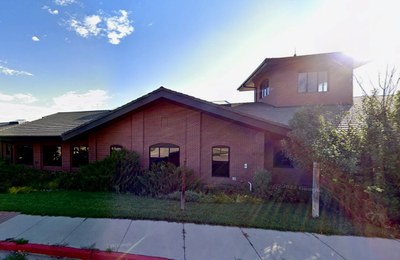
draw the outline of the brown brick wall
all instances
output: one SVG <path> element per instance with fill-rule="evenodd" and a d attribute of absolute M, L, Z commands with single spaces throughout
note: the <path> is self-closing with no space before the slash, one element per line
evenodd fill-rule
<path fill-rule="evenodd" d="M 322 104 L 352 104 L 353 100 L 353 69 L 333 62 L 303 62 L 298 62 L 278 68 L 274 70 L 270 70 L 257 77 L 254 81 L 257 91 L 255 91 L 255 100 L 259 102 L 263 102 L 277 107 L 286 106 L 311 105 Z M 300 93 L 298 91 L 298 72 L 314 72 L 317 71 L 328 71 L 328 92 Z M 260 99 L 258 94 L 260 85 L 265 79 L 269 79 L 270 95 L 261 99 Z"/>
<path fill-rule="evenodd" d="M 264 165 L 264 133 L 235 123 L 217 118 L 170 102 L 162 101 L 148 107 L 144 110 L 132 113 L 96 131 L 89 135 L 90 155 L 91 161 L 95 158 L 101 159 L 108 155 L 110 145 L 115 144 L 121 145 L 127 149 L 136 151 L 140 154 L 143 167 L 149 167 L 149 146 L 160 143 L 171 143 L 180 147 L 180 165 L 184 165 L 185 155 L 187 159 L 187 167 L 191 169 L 205 181 L 209 183 L 232 182 L 232 177 L 236 177 L 237 182 L 250 180 L 253 172 Z M 230 178 L 216 177 L 211 177 L 212 146 L 225 145 L 230 147 Z M 247 162 L 247 170 L 243 167 Z"/>
<path fill-rule="evenodd" d="M 246 182 L 252 179 L 252 175 L 257 168 L 262 168 L 264 164 L 264 133 L 256 130 L 239 125 L 235 123 L 223 120 L 207 115 L 202 115 L 202 143 L 201 147 L 202 155 L 201 163 L 202 171 L 202 176 L 205 181 L 209 183 L 229 182 L 233 182 L 232 177 L 236 177 L 236 182 Z M 212 146 L 230 146 L 230 180 L 222 177 L 211 177 L 212 151 Z M 247 168 L 245 168 L 245 164 L 247 164 Z"/>
<path fill-rule="evenodd" d="M 223 119 L 167 101 L 160 101 L 140 110 L 128 114 L 107 124 L 89 133 L 87 140 L 60 142 L 33 142 L 34 158 L 34 167 L 41 169 L 72 171 L 71 162 L 71 147 L 75 145 L 89 145 L 89 161 L 93 162 L 104 158 L 110 154 L 110 145 L 121 145 L 126 149 L 135 151 L 139 153 L 143 167 L 149 167 L 149 146 L 160 143 L 170 143 L 180 147 L 180 166 L 184 165 L 185 157 L 187 161 L 187 167 L 191 169 L 205 182 L 209 184 L 228 183 L 245 183 L 252 180 L 253 173 L 260 168 L 270 169 L 274 172 L 296 179 L 301 178 L 295 175 L 296 170 L 272 169 L 272 147 L 279 137 L 241 124 Z M 230 177 L 212 177 L 212 146 L 228 146 L 230 150 Z M 44 167 L 42 163 L 41 149 L 44 144 L 53 144 L 62 145 L 62 167 Z"/>

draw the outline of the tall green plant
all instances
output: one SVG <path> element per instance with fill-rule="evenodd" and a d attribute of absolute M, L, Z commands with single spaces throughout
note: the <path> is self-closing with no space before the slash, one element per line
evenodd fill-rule
<path fill-rule="evenodd" d="M 156 196 L 164 195 L 172 193 L 181 190 L 182 184 L 182 179 L 183 169 L 174 165 L 170 163 L 160 162 L 162 163 L 154 164 L 152 165 L 151 170 L 144 171 L 142 175 L 139 177 L 141 185 L 141 194 L 145 195 Z M 200 180 L 194 175 L 193 171 L 186 169 L 186 190 L 197 190 L 200 188 L 201 184 Z"/>
<path fill-rule="evenodd" d="M 272 173 L 264 169 L 259 169 L 254 173 L 253 180 L 253 186 L 254 194 L 261 198 L 268 198 L 272 193 L 270 185 L 272 178 Z"/>
<path fill-rule="evenodd" d="M 120 150 L 122 151 L 117 151 L 113 152 L 111 156 L 115 163 L 115 172 L 111 180 L 113 190 L 117 192 L 136 192 L 140 189 L 138 176 L 142 175 L 141 174 L 141 168 L 140 164 L 139 155 L 135 152 L 131 152 L 124 150 Z"/>
<path fill-rule="evenodd" d="M 289 138 L 285 143 L 285 150 L 297 163 L 310 171 L 312 162 L 319 162 L 321 166 L 321 177 L 322 188 L 331 194 L 350 214 L 386 226 L 392 220 L 400 221 L 400 93 L 396 93 L 400 80 L 400 76 L 393 70 L 386 72 L 383 78 L 379 78 L 379 86 L 369 95 L 365 95 L 361 105 L 352 116 L 345 112 L 338 117 L 334 117 L 325 112 L 322 107 L 309 107 L 296 114 L 289 124 L 293 130 L 289 133 Z M 379 213 L 379 217 L 375 216 Z"/>
<path fill-rule="evenodd" d="M 128 192 L 128 191 L 135 192 L 136 189 L 139 189 L 138 184 L 138 177 L 141 173 L 139 158 L 138 154 L 134 152 L 123 150 L 119 151 L 115 151 L 109 156 L 104 159 L 82 167 L 76 176 L 79 188 L 84 191 L 107 191 Z"/>

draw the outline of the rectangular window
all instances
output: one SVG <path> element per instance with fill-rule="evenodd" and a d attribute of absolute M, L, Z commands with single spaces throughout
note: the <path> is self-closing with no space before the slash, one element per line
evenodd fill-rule
<path fill-rule="evenodd" d="M 43 159 L 43 165 L 46 166 L 61 166 L 62 164 L 62 159 L 61 146 L 57 145 L 44 145 L 42 149 Z"/>
<path fill-rule="evenodd" d="M 150 151 L 149 166 L 151 167 L 152 164 L 155 164 L 163 162 L 173 164 L 178 167 L 180 164 L 180 149 L 178 146 L 171 144 L 158 144 L 150 147 Z"/>
<path fill-rule="evenodd" d="M 274 168 L 293 168 L 293 164 L 291 160 L 286 155 L 282 150 L 278 149 L 277 149 L 274 154 L 273 164 Z"/>
<path fill-rule="evenodd" d="M 16 163 L 20 164 L 29 165 L 33 165 L 33 146 L 31 145 L 17 145 L 16 148 Z"/>
<path fill-rule="evenodd" d="M 260 98 L 262 98 L 268 96 L 270 93 L 269 83 L 268 79 L 267 79 L 263 81 L 260 86 Z"/>
<path fill-rule="evenodd" d="M 72 149 L 72 167 L 79 167 L 85 165 L 87 165 L 89 162 L 89 147 L 87 146 L 73 146 Z"/>
<path fill-rule="evenodd" d="M 269 95 L 269 89 L 270 91 L 269 87 L 263 87 L 261 90 L 261 96 L 262 98 L 265 97 Z"/>
<path fill-rule="evenodd" d="M 212 176 L 217 177 L 229 177 L 229 166 L 230 158 L 229 147 L 213 147 L 212 150 Z"/>
<path fill-rule="evenodd" d="M 327 92 L 328 90 L 328 75 L 326 71 L 322 71 L 324 72 L 318 72 L 318 92 Z"/>
<path fill-rule="evenodd" d="M 298 92 L 307 92 L 307 73 L 299 73 L 298 76 Z"/>
<path fill-rule="evenodd" d="M 316 72 L 309 72 L 307 76 L 307 92 L 317 92 L 318 78 L 318 73 Z"/>
<path fill-rule="evenodd" d="M 328 72 L 326 71 L 320 71 L 318 72 L 310 72 L 298 73 L 298 91 L 299 93 L 303 93 L 308 92 L 308 93 L 317 92 L 327 92 L 328 90 Z"/>
<path fill-rule="evenodd" d="M 12 154 L 12 148 L 13 148 L 12 144 L 6 144 L 5 151 L 6 156 L 10 157 Z"/>

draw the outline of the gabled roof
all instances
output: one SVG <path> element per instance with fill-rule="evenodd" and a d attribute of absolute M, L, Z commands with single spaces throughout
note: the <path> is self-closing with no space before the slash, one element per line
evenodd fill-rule
<path fill-rule="evenodd" d="M 90 111 L 78 112 L 62 112 L 50 115 L 34 121 L 21 124 L 16 124 L 5 127 L 0 127 L 0 138 L 41 137 L 56 137 L 65 140 L 67 140 L 87 132 L 110 122 L 128 113 L 142 108 L 147 105 L 160 100 L 167 100 L 187 107 L 193 109 L 201 111 L 210 115 L 232 121 L 244 125 L 272 132 L 280 135 L 284 135 L 290 130 L 289 125 L 289 121 L 295 113 L 301 110 L 305 106 L 281 107 L 274 107 L 260 102 L 252 103 L 240 103 L 225 105 L 219 105 L 161 87 L 160 88 L 125 105 L 113 110 Z M 349 120 L 354 121 L 352 118 L 361 103 L 362 97 L 354 97 L 354 105 L 329 105 L 323 106 L 325 110 L 334 115 L 338 115 L 342 112 L 349 112 L 349 115 L 344 118 L 341 124 L 345 124 Z"/>
<path fill-rule="evenodd" d="M 109 112 L 110 111 L 103 111 L 66 112 L 62 112 L 50 115 L 34 121 L 21 124 L 10 127 L 0 131 L 0 138 L 3 137 L 61 137 L 63 133 L 75 128 L 85 123 L 93 120 Z"/>
<path fill-rule="evenodd" d="M 63 140 L 67 140 L 108 123 L 120 117 L 145 106 L 158 100 L 167 100 L 214 116 L 236 122 L 240 124 L 265 130 L 278 134 L 285 135 L 290 129 L 285 125 L 237 111 L 218 105 L 187 95 L 167 89 L 163 87 L 161 87 L 154 91 L 112 111 L 103 115 L 98 118 L 65 132 L 61 135 Z"/>
<path fill-rule="evenodd" d="M 261 73 L 274 69 L 278 67 L 305 61 L 317 62 L 326 61 L 331 61 L 343 66 L 355 69 L 356 68 L 366 63 L 357 61 L 356 61 L 350 57 L 340 52 L 333 52 L 331 53 L 325 53 L 308 55 L 296 56 L 285 57 L 273 58 L 266 58 L 238 88 L 239 91 L 245 91 L 254 90 L 253 79 Z"/>

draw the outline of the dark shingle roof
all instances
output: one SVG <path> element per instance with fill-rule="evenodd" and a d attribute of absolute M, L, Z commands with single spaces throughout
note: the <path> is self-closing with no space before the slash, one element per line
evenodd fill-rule
<path fill-rule="evenodd" d="M 17 123 L 19 122 L 1 122 L 0 125 L 0 131 L 2 131 L 9 128 L 14 127 L 19 124 Z"/>
<path fill-rule="evenodd" d="M 301 110 L 303 106 L 283 107 L 274 107 L 260 102 L 232 104 L 228 106 L 224 105 L 218 105 L 161 87 L 160 88 L 125 105 L 114 110 L 89 111 L 79 112 L 61 112 L 44 117 L 38 120 L 17 125 L 0 128 L 0 138 L 23 137 L 58 137 L 67 140 L 113 120 L 127 113 L 140 108 L 159 99 L 169 100 L 204 112 L 210 114 L 247 125 L 271 131 L 276 133 L 285 134 L 289 129 L 289 122 L 295 113 Z M 328 105 L 323 107 L 329 112 L 334 115 L 348 111 L 350 115 L 354 115 L 356 110 L 357 105 L 361 103 L 362 97 L 357 97 L 353 99 L 355 105 Z M 345 122 L 352 117 L 347 116 L 341 123 Z"/>
<path fill-rule="evenodd" d="M 271 106 L 267 104 L 259 102 L 253 103 L 245 103 L 231 104 L 229 108 L 233 110 L 248 114 L 255 117 L 289 126 L 289 122 L 291 118 L 293 118 L 294 114 L 302 110 L 305 106 L 278 107 Z M 344 125 L 348 122 L 355 122 L 355 115 L 358 108 L 361 105 L 362 97 L 353 97 L 353 105 L 326 105 L 320 106 L 327 112 L 332 115 L 339 115 L 345 112 L 348 112 L 348 115 L 344 116 L 340 125 Z"/>
<path fill-rule="evenodd" d="M 77 127 L 93 120 L 108 113 L 109 111 L 102 110 L 100 111 L 60 112 L 55 114 L 50 115 L 34 121 L 21 124 L 5 129 L 0 131 L 0 137 L 17 137 L 21 136 L 26 137 L 60 137 L 64 133 Z"/>
<path fill-rule="evenodd" d="M 111 121 L 128 113 L 158 100 L 166 100 L 180 104 L 218 117 L 234 121 L 245 125 L 267 130 L 276 133 L 285 134 L 289 131 L 288 127 L 277 122 L 269 121 L 269 120 L 247 114 L 218 105 L 181 93 L 161 87 L 156 90 L 116 109 L 92 121 L 86 123 L 74 129 L 65 132 L 62 136 L 63 140 L 67 140 L 97 127 L 99 127 Z"/>

